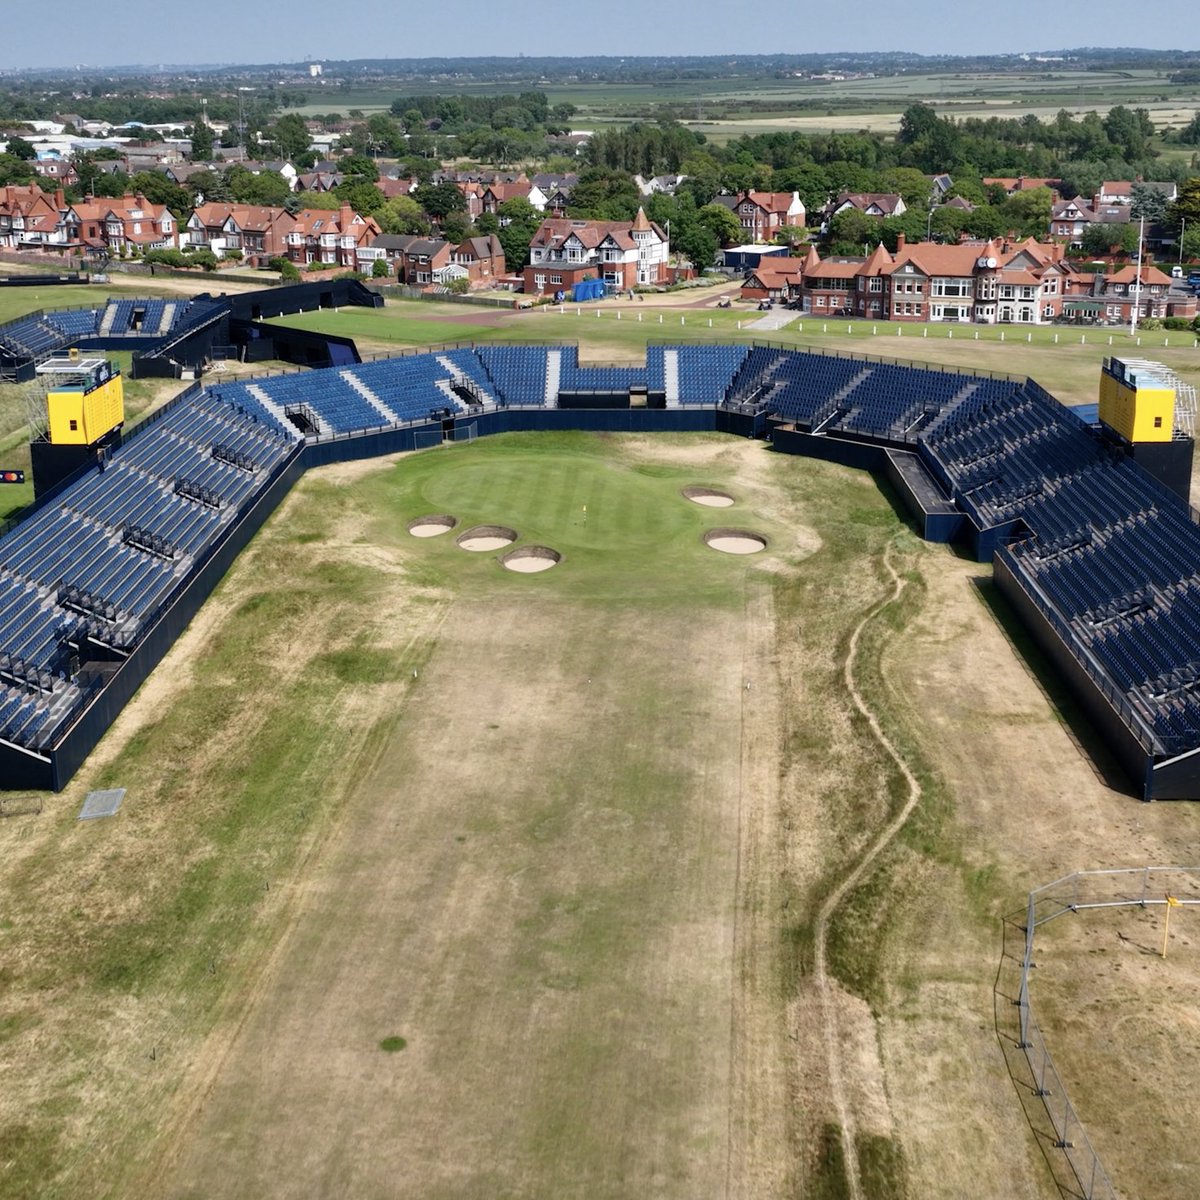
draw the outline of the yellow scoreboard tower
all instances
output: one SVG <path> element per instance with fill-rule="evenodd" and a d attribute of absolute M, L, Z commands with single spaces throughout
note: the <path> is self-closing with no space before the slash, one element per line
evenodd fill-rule
<path fill-rule="evenodd" d="M 1195 391 L 1165 365 L 1145 359 L 1113 357 L 1105 360 L 1101 370 L 1099 394 L 1099 418 L 1108 435 L 1128 452 L 1137 462 L 1184 498 L 1189 499 L 1191 467 L 1194 444 Z"/>
<path fill-rule="evenodd" d="M 34 472 L 35 495 L 39 495 L 88 462 L 102 458 L 105 450 L 119 446 L 124 418 L 123 380 L 119 370 L 105 357 L 85 357 L 73 350 L 68 356 L 52 358 L 36 366 L 37 374 L 45 392 L 46 431 L 31 443 L 31 455 Z"/>

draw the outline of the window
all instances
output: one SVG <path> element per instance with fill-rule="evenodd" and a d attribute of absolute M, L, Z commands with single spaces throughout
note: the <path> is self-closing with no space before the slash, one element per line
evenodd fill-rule
<path fill-rule="evenodd" d="M 815 299 L 815 303 L 817 308 L 821 308 L 825 307 L 825 297 L 822 295 L 818 295 Z"/>
<path fill-rule="evenodd" d="M 534 276 L 535 287 L 539 289 L 545 288 L 547 276 L 543 273 L 536 273 Z"/>
<path fill-rule="evenodd" d="M 874 292 L 881 292 L 883 288 L 883 281 L 881 277 L 874 277 L 870 279 L 869 291 Z"/>
<path fill-rule="evenodd" d="M 78 421 L 75 419 L 71 419 L 69 422 L 69 427 L 71 431 L 78 431 Z"/>
<path fill-rule="evenodd" d="M 1154 429 L 1162 428 L 1163 420 L 1162 416 L 1154 416 Z"/>
<path fill-rule="evenodd" d="M 554 274 L 552 273 L 549 278 L 551 284 L 560 285 L 563 283 L 563 278 L 562 274 Z"/>

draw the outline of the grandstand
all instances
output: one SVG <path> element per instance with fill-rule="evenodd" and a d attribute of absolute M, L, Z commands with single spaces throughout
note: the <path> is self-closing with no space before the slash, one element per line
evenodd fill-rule
<path fill-rule="evenodd" d="M 216 549 L 252 510 L 258 522 L 305 467 L 429 445 L 462 420 L 487 433 L 516 428 L 713 429 L 769 438 L 777 448 L 887 472 L 931 538 L 964 540 L 981 560 L 995 560 L 997 582 L 1063 671 L 1145 797 L 1200 797 L 1200 527 L 1188 506 L 1137 463 L 1124 445 L 1083 422 L 1032 381 L 758 346 L 652 346 L 643 366 L 582 366 L 576 346 L 464 348 L 198 387 L 162 418 L 0 540 L 0 743 L 48 756 L 92 695 L 98 664 L 135 658 L 149 631 L 204 572 Z M 60 787 L 88 747 L 81 742 L 44 776 Z M 179 611 L 193 611 L 203 598 L 202 581 Z M 131 683 L 153 665 L 148 660 L 128 672 Z M 144 312 L 140 321 L 165 320 L 165 312 Z M 111 324 L 134 319 L 119 307 Z"/>

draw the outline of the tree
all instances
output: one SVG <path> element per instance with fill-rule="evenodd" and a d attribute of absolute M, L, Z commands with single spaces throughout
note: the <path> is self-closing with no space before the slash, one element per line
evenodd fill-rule
<path fill-rule="evenodd" d="M 7 143 L 7 153 L 12 156 L 25 161 L 33 161 L 36 157 L 36 150 L 32 143 L 19 136 L 12 136 Z"/>
<path fill-rule="evenodd" d="M 227 178 L 233 199 L 240 203 L 277 207 L 282 207 L 291 198 L 291 191 L 286 179 L 277 172 L 263 170 L 255 175 L 241 166 L 234 166 L 228 171 Z"/>
<path fill-rule="evenodd" d="M 1147 224 L 1156 224 L 1164 222 L 1167 216 L 1168 202 L 1165 193 L 1161 190 L 1143 182 L 1134 182 L 1132 186 L 1131 205 L 1131 215 L 1134 220 L 1146 219 Z"/>
<path fill-rule="evenodd" d="M 0 153 L 0 187 L 10 184 L 25 185 L 33 179 L 35 172 L 28 162 L 8 153 Z"/>
<path fill-rule="evenodd" d="M 290 159 L 303 153 L 309 149 L 311 138 L 302 117 L 294 113 L 287 113 L 280 117 L 276 121 L 266 132 L 266 137 L 281 158 Z"/>
<path fill-rule="evenodd" d="M 1048 233 L 1053 201 L 1053 197 L 1049 188 L 1042 187 L 1014 193 L 1006 200 L 1001 209 L 1002 214 L 1009 227 L 1023 237 L 1042 237 Z"/>
<path fill-rule="evenodd" d="M 177 217 L 191 208 L 191 195 L 188 190 L 172 182 L 164 175 L 154 171 L 143 171 L 132 176 L 129 181 L 129 187 L 133 194 L 143 196 L 152 203 L 166 205 Z"/>
<path fill-rule="evenodd" d="M 1169 219 L 1176 228 L 1182 221 L 1186 220 L 1188 228 L 1200 227 L 1200 178 L 1190 178 L 1179 187 L 1177 198 L 1169 208 Z"/>
<path fill-rule="evenodd" d="M 737 244 L 742 239 L 742 228 L 740 222 L 730 209 L 723 205 L 714 203 L 701 206 L 696 215 L 697 221 L 711 233 L 719 245 L 727 246 Z"/>
<path fill-rule="evenodd" d="M 633 220 L 642 198 L 631 174 L 625 171 L 602 168 L 587 168 L 571 191 L 569 209 L 572 215 L 601 220 Z"/>
<path fill-rule="evenodd" d="M 365 216 L 372 216 L 387 202 L 383 194 L 373 183 L 360 180 L 356 181 L 347 180 L 337 186 L 334 191 L 338 198 L 344 203 L 348 204 L 357 212 Z"/>
<path fill-rule="evenodd" d="M 883 232 L 881 219 L 866 214 L 852 207 L 835 215 L 829 223 L 828 236 L 830 242 L 844 248 L 842 252 L 853 254 L 862 254 L 864 246 L 873 246 L 883 241 Z"/>
<path fill-rule="evenodd" d="M 388 278 L 390 271 L 386 259 L 381 258 L 375 260 L 372 265 L 371 274 L 372 278 Z"/>
<path fill-rule="evenodd" d="M 192 162 L 206 162 L 212 159 L 214 147 L 214 138 L 212 130 L 204 121 L 197 121 L 192 130 L 190 158 Z"/>
<path fill-rule="evenodd" d="M 901 195 L 908 208 L 926 207 L 930 199 L 931 185 L 924 173 L 911 167 L 896 167 L 884 172 L 882 179 L 884 190 Z"/>
<path fill-rule="evenodd" d="M 466 208 L 465 195 L 452 183 L 446 182 L 439 184 L 424 184 L 418 187 L 414 195 L 417 201 L 429 216 L 439 221 L 451 212 L 463 212 Z"/>
<path fill-rule="evenodd" d="M 373 183 L 379 179 L 379 173 L 376 163 L 369 157 L 359 154 L 351 154 L 340 161 L 338 166 L 346 180 L 364 181 Z"/>
<path fill-rule="evenodd" d="M 501 204 L 498 209 L 501 225 L 498 236 L 504 250 L 506 266 L 510 272 L 522 269 L 529 261 L 529 245 L 542 220 L 542 215 L 525 198 L 516 197 Z"/>
<path fill-rule="evenodd" d="M 672 247 L 682 253 L 697 269 L 702 270 L 712 265 L 718 251 L 718 240 L 709 227 L 697 221 L 689 225 L 679 232 L 672 228 Z"/>
<path fill-rule="evenodd" d="M 464 213 L 450 213 L 442 220 L 442 236 L 447 240 L 457 245 L 471 236 L 472 226 L 469 217 Z"/>
<path fill-rule="evenodd" d="M 1182 260 L 1190 262 L 1200 261 L 1200 224 L 1194 226 L 1189 223 L 1182 236 Z"/>
<path fill-rule="evenodd" d="M 430 221 L 418 202 L 410 196 L 398 196 L 389 199 L 373 214 L 383 232 L 391 234 L 425 235 L 430 232 Z"/>
<path fill-rule="evenodd" d="M 1005 232 L 1006 226 L 1004 217 L 996 207 L 984 203 L 967 215 L 963 226 L 971 237 L 987 240 L 1001 236 Z"/>

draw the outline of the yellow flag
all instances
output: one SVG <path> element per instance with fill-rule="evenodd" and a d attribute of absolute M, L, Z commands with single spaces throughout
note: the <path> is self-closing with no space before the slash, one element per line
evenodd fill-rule
<path fill-rule="evenodd" d="M 1166 902 L 1169 907 L 1176 907 L 1181 906 L 1181 901 L 1177 898 L 1167 895 L 1165 896 Z"/>

